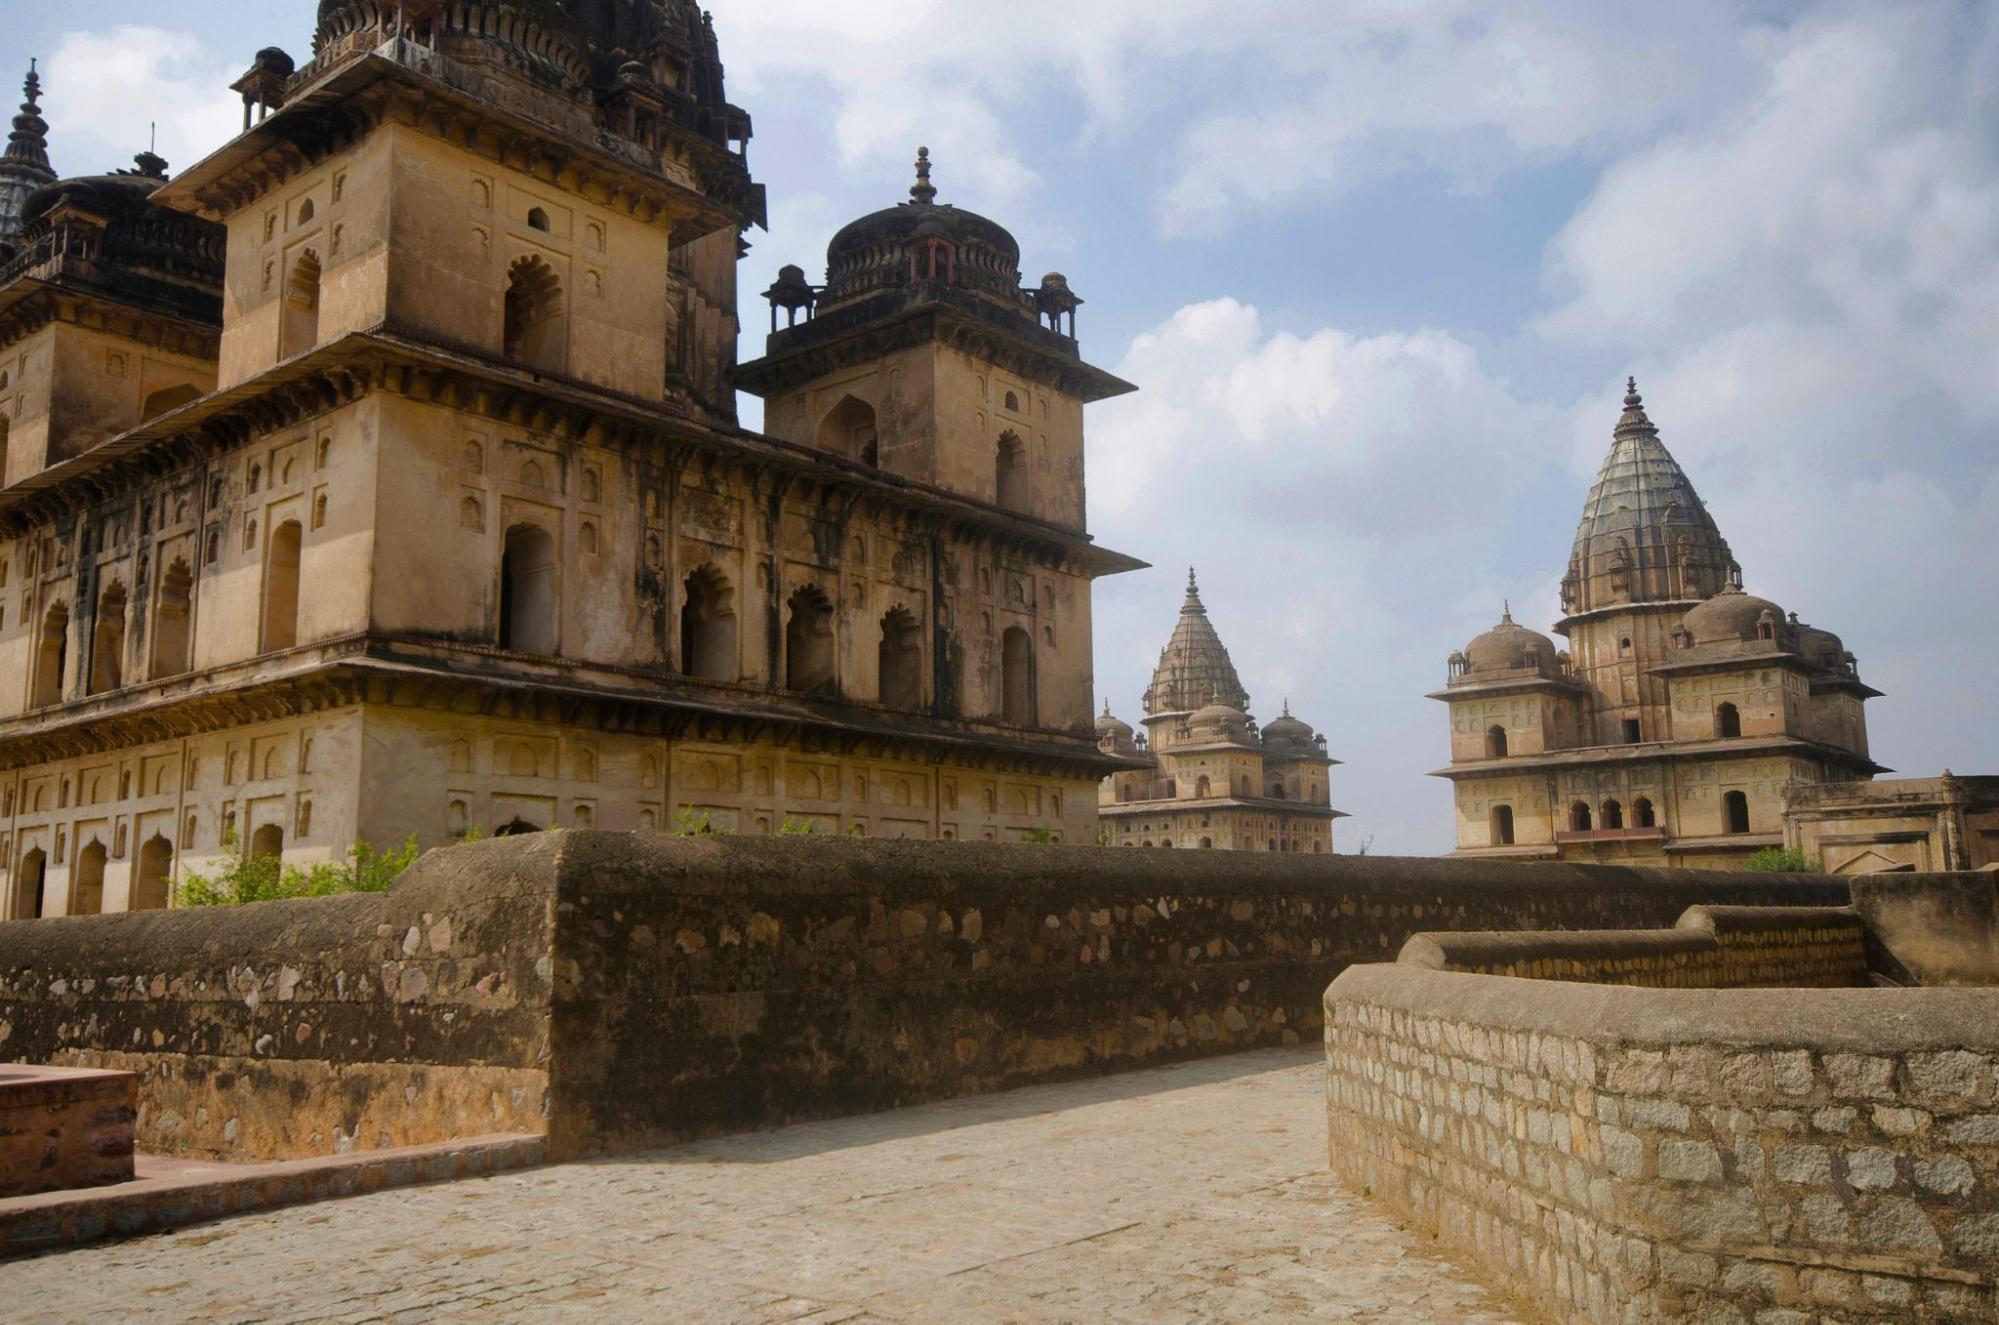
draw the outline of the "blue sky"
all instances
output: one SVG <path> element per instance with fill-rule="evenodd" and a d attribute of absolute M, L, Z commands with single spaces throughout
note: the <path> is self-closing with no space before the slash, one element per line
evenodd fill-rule
<path fill-rule="evenodd" d="M 1521 620 L 1547 628 L 1578 512 L 1628 372 L 1743 563 L 1748 587 L 1841 634 L 1884 697 L 1869 706 L 1875 756 L 1909 775 L 1999 770 L 1999 557 L 1999 8 L 1969 0 L 1767 3 L 1556 0 L 1500 8 L 1467 0 L 1099 0 L 971 6 L 949 0 L 762 0 L 716 6 L 731 96 L 756 118 L 751 164 L 772 194 L 772 232 L 754 236 L 741 287 L 755 293 L 788 260 L 820 275 L 826 238 L 846 219 L 902 198 L 915 145 L 931 146 L 942 198 L 1000 219 L 1021 238 L 1026 277 L 1061 269 L 1081 294 L 1084 353 L 1141 386 L 1137 396 L 1092 407 L 1089 444 L 1092 532 L 1158 568 L 1099 584 L 1097 687 L 1128 720 L 1173 618 L 1190 561 L 1263 719 L 1287 697 L 1347 764 L 1334 779 L 1344 849 L 1426 853 L 1451 846 L 1448 786 L 1423 774 L 1446 759 L 1444 710 L 1430 700 L 1448 653 L 1494 620 L 1505 597 Z M 308 54 L 313 5 L 299 0 L 161 8 L 116 1 L 0 12 L 0 60 L 42 57 L 57 168 L 76 174 L 125 163 L 158 119 L 162 153 L 182 166 L 226 139 L 240 115 L 225 85 L 263 44 Z M 758 352 L 761 305 L 745 306 L 745 356 Z"/>

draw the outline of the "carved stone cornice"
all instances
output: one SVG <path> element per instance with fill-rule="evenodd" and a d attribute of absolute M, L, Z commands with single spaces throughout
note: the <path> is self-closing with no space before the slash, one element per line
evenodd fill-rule
<path fill-rule="evenodd" d="M 1090 739 L 1049 733 L 1017 735 L 970 723 L 797 697 L 757 687 L 696 681 L 656 669 L 564 664 L 562 676 L 506 671 L 508 656 L 499 650 L 407 640 L 390 635 L 355 635 L 17 718 L 0 723 L 0 769 L 19 768 L 357 705 L 375 705 L 663 738 L 782 745 L 805 751 L 924 761 L 1026 775 L 1096 779 L 1126 763 L 1100 753 Z"/>
<path fill-rule="evenodd" d="M 749 197 L 706 196 L 628 158 L 482 100 L 377 53 L 366 53 L 338 66 L 316 82 L 289 94 L 285 106 L 153 193 L 155 203 L 222 221 L 387 124 L 401 125 L 442 140 L 496 164 L 523 171 L 555 187 L 665 231 L 676 245 L 751 221 Z"/>
<path fill-rule="evenodd" d="M 9 535 L 148 481 L 189 461 L 232 450 L 380 391 L 460 410 L 551 438 L 599 445 L 673 468 L 697 466 L 713 480 L 800 484 L 818 500 L 871 501 L 877 507 L 920 510 L 940 535 L 962 543 L 991 546 L 1021 562 L 1090 576 L 1139 568 L 1145 563 L 1095 546 L 1084 534 L 807 448 L 738 429 L 726 430 L 696 420 L 682 403 L 650 400 L 547 374 L 531 374 L 481 351 L 420 338 L 419 333 L 385 327 L 346 335 L 227 390 L 219 390 L 0 492 L 0 535 Z"/>
<path fill-rule="evenodd" d="M 57 321 L 108 334 L 171 353 L 214 361 L 219 357 L 220 326 L 143 308 L 89 289 L 64 282 L 59 274 L 51 278 L 23 274 L 0 293 L 0 348 L 11 345 Z"/>

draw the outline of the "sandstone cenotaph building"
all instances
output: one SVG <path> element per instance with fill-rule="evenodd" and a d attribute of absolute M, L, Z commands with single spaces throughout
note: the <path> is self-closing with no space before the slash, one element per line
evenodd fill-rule
<path fill-rule="evenodd" d="M 1450 706 L 1451 763 L 1436 773 L 1454 785 L 1458 854 L 1727 867 L 1784 840 L 1785 789 L 1798 785 L 1846 781 L 1884 771 L 1868 757 L 1864 700 L 1879 693 L 1864 684 L 1839 637 L 1746 592 L 1728 545 L 1648 417 L 1632 382 L 1608 453 L 1589 492 L 1561 591 L 1564 616 L 1555 624 L 1572 651 L 1513 621 L 1510 613 L 1449 660 L 1447 685 L 1431 696 Z"/>
<path fill-rule="evenodd" d="M 751 118 L 726 100 L 714 29 L 690 0 L 321 1 L 309 63 L 265 49 L 241 79 L 244 132 L 175 178 L 149 153 L 134 172 L 57 181 L 47 166 L 33 78 L 0 174 L 0 223 L 12 223 L 0 290 L 0 890 L 10 918 L 163 906 L 182 870 L 236 849 L 310 862 L 375 844 L 566 826 L 972 838 L 1090 840 L 1098 780 L 1116 766 L 1092 734 L 1090 581 L 1140 563 L 1096 547 L 1083 528 L 1082 405 L 1130 387 L 1080 360 L 1071 291 L 1059 275 L 1024 289 L 1015 244 L 999 225 L 933 201 L 932 187 L 841 232 L 824 288 L 780 291 L 796 318 L 739 380 L 769 398 L 770 436 L 744 431 L 734 417 L 737 258 L 765 203 L 745 164 Z"/>
<path fill-rule="evenodd" d="M 1331 807 L 1329 769 L 1338 762 L 1328 756 L 1326 740 L 1284 706 L 1283 715 L 1261 729 L 1248 711 L 1250 699 L 1201 599 L 1192 569 L 1180 614 L 1142 700 L 1144 735 L 1111 714 L 1108 702 L 1097 721 L 1098 742 L 1104 753 L 1138 763 L 1105 777 L 1097 800 L 1106 844 L 1131 847 L 1184 847 L 1330 854 L 1334 820 L 1345 815 Z"/>

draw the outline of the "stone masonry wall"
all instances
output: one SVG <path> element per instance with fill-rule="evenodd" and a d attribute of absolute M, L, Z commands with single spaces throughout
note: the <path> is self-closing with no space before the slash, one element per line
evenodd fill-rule
<path fill-rule="evenodd" d="M 0 1059 L 125 1068 L 141 1074 L 139 1147 L 234 1157 L 299 1157 L 500 1132 L 548 1130 L 552 1155 L 627 1148 L 1315 1036 L 1326 979 L 1351 962 L 1384 959 L 1417 929 L 1666 926 L 1692 903 L 1842 904 L 1846 885 L 1831 879 L 1508 863 L 945 843 L 551 832 L 430 852 L 387 894 L 0 924 Z"/>
<path fill-rule="evenodd" d="M 1411 937 L 1397 958 L 1401 963 L 1469 973 L 1665 988 L 1818 987 L 1858 986 L 1870 983 L 1867 929 L 1857 911 L 1842 907 L 1694 906 L 1669 930 L 1478 933 L 1425 933 Z"/>
<path fill-rule="evenodd" d="M 48 1067 L 25 1069 L 0 1065 L 0 1198 L 128 1181 L 133 1177 L 136 1081 L 132 1074 Z"/>
<path fill-rule="evenodd" d="M 231 1158 L 288 1158 L 420 1143 L 478 1134 L 543 1130 L 545 1108 L 551 905 L 536 881 L 553 841 L 479 855 L 437 853 L 424 859 L 391 893 L 0 923 L 0 1060 L 131 1070 L 140 1076 L 136 1140 L 141 1150 Z"/>
<path fill-rule="evenodd" d="M 663 839 L 572 833 L 561 859 L 562 926 L 554 1014 L 554 1148 L 569 1151 L 617 1148 L 1101 1072 L 1317 1035 L 1325 980 L 1351 962 L 1385 958 L 1414 930 L 1444 925 L 1505 929 L 1668 924 L 1694 901 L 1819 904 L 1846 900 L 1842 884 L 1823 879 L 1462 861 L 762 838 Z"/>
<path fill-rule="evenodd" d="M 1695 1319 L 1717 1325 L 1993 1321 L 1999 1262 L 1999 992 L 1963 989 L 1651 990 L 1461 974 L 1398 964 L 1352 967 L 1326 991 L 1330 1155 L 1334 1169 L 1509 1280 L 1560 1321 L 1613 1322 Z"/>

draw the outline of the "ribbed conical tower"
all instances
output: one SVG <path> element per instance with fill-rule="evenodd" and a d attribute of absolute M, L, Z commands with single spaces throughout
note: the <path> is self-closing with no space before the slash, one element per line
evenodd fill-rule
<path fill-rule="evenodd" d="M 1567 617 L 1644 603 L 1688 602 L 1712 596 L 1735 576 L 1735 564 L 1727 544 L 1683 470 L 1660 441 L 1657 429 L 1647 416 L 1633 379 L 1628 379 L 1628 389 L 1609 451 L 1587 496 L 1562 592 L 1562 607 Z"/>
<path fill-rule="evenodd" d="M 1144 711 L 1150 716 L 1190 712 L 1215 702 L 1246 711 L 1249 701 L 1226 649 L 1209 620 L 1200 596 L 1194 570 L 1190 568 L 1186 595 L 1176 625 L 1143 698 Z"/>
<path fill-rule="evenodd" d="M 35 189 L 55 182 L 57 178 L 47 155 L 47 122 L 41 117 L 39 105 L 40 81 L 33 60 L 24 81 L 24 100 L 13 120 L 7 148 L 0 160 L 0 245 L 18 243 L 25 222 L 24 207 L 28 197 Z"/>

